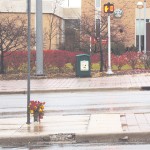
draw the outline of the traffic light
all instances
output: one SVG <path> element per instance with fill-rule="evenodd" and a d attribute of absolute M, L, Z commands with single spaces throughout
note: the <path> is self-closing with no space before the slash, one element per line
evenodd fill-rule
<path fill-rule="evenodd" d="M 104 4 L 104 13 L 113 13 L 114 11 L 114 4 L 106 3 L 108 4 Z"/>

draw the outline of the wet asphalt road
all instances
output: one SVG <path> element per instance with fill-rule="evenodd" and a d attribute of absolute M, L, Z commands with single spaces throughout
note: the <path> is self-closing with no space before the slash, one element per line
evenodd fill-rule
<path fill-rule="evenodd" d="M 100 92 L 96 91 L 98 92 L 79 92 L 57 93 L 47 93 L 31 94 L 31 100 L 37 100 L 46 102 L 45 107 L 46 113 L 49 113 L 50 115 L 67 114 L 90 114 L 95 113 L 110 112 L 150 112 L 150 92 L 148 91 L 106 91 Z M 26 94 L 15 94 L 13 95 L 0 95 L 0 101 L 1 103 L 0 108 L 0 112 L 1 114 L 5 113 L 8 116 L 11 117 L 11 115 L 9 116 L 9 113 L 15 115 L 15 113 L 23 115 L 26 112 L 27 98 Z"/>
<path fill-rule="evenodd" d="M 31 145 L 28 147 L 6 147 L 4 148 L 0 147 L 0 150 L 10 150 L 8 149 L 15 150 L 150 150 L 150 144 L 140 144 L 136 143 L 124 144 L 108 144 L 104 143 L 106 144 L 94 144 L 90 143 L 92 144 L 61 144 L 57 145 L 59 144 L 48 145 L 44 144 L 46 145 L 42 145 L 38 144 L 40 145 L 34 144 L 36 145 Z"/>
<path fill-rule="evenodd" d="M 46 101 L 46 109 L 47 113 L 52 114 L 64 114 L 62 113 L 71 114 L 86 114 L 104 112 L 104 111 L 109 112 L 117 112 L 121 111 L 128 112 L 136 112 L 141 111 L 150 112 L 150 91 L 112 91 L 106 92 L 79 92 L 57 93 L 47 93 L 31 94 L 31 99 L 35 100 Z M 1 147 L 0 145 L 0 150 L 56 150 L 136 150 L 150 150 L 150 144 L 138 144 L 140 143 L 125 144 L 121 145 L 120 143 L 111 145 L 106 143 L 104 144 L 55 144 L 51 145 L 48 143 L 37 143 L 39 144 L 34 144 L 24 147 Z M 27 99 L 25 94 L 18 94 L 14 95 L 0 95 L 0 103 L 1 101 L 0 109 L 0 113 L 7 112 L 17 112 L 21 113 L 22 111 L 26 111 L 26 103 Z M 13 114 L 8 117 L 14 116 Z"/>

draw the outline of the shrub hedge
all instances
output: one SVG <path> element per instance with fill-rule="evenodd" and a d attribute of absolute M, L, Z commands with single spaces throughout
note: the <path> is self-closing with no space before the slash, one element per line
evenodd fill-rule
<path fill-rule="evenodd" d="M 63 50 L 44 50 L 44 68 L 47 73 L 51 73 L 55 71 L 61 73 L 59 72 L 64 72 L 66 69 L 71 71 L 75 71 L 75 69 L 76 55 L 81 54 L 83 54 L 84 53 L 79 51 L 77 52 L 71 52 Z M 132 69 L 145 67 L 146 69 L 150 69 L 150 64 L 149 66 L 150 58 L 150 57 L 142 57 L 145 56 L 141 53 L 130 51 L 131 52 L 127 52 L 119 56 L 112 54 L 111 59 L 112 57 L 112 65 L 116 66 L 118 70 L 121 70 L 123 66 L 128 65 L 132 67 Z M 4 62 L 6 70 L 6 72 L 11 72 L 15 73 L 20 72 L 27 72 L 27 51 L 16 51 L 14 52 L 9 52 L 5 53 Z M 32 50 L 34 51 L 31 51 L 31 71 L 35 72 L 36 60 L 36 51 Z M 94 64 L 99 64 L 100 60 L 100 58 L 99 54 L 94 54 L 90 56 L 91 64 L 92 67 L 93 65 Z M 106 54 L 104 60 L 107 60 L 107 56 Z M 72 66 L 70 67 L 66 67 L 69 66 L 65 64 L 69 64 Z M 91 68 L 94 69 L 94 67 Z"/>

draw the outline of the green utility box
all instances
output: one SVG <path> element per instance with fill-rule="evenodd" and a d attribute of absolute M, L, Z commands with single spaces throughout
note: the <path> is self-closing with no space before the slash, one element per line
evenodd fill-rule
<path fill-rule="evenodd" d="M 90 55 L 86 54 L 79 54 L 81 55 L 76 55 L 76 77 L 90 77 L 91 76 L 90 65 Z"/>

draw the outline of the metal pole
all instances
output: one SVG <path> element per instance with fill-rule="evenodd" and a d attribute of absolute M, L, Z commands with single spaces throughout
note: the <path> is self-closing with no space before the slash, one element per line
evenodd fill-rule
<path fill-rule="evenodd" d="M 69 6 L 69 0 L 68 1 L 68 8 Z"/>
<path fill-rule="evenodd" d="M 91 52 L 92 42 L 91 44 L 92 40 L 91 35 L 90 37 L 90 54 L 91 56 Z"/>
<path fill-rule="evenodd" d="M 113 74 L 112 70 L 111 69 L 111 39 L 110 26 L 110 15 L 108 12 L 108 67 L 107 74 Z"/>
<path fill-rule="evenodd" d="M 139 9 L 139 52 L 141 52 L 141 30 L 140 32 L 141 28 L 141 18 L 140 13 L 141 15 L 141 9 Z"/>
<path fill-rule="evenodd" d="M 42 16 L 42 0 L 36 0 L 36 75 L 43 75 L 43 28 L 42 23 L 43 25 Z"/>
<path fill-rule="evenodd" d="M 30 111 L 29 107 L 30 101 L 30 52 L 31 52 L 30 48 L 31 34 L 30 36 L 31 32 L 30 30 L 31 22 L 31 0 L 27 0 L 27 7 L 28 21 L 28 38 L 27 43 L 28 41 L 28 70 L 27 85 L 27 124 L 30 124 Z"/>
<path fill-rule="evenodd" d="M 144 54 L 146 54 L 146 0 L 144 0 Z"/>

